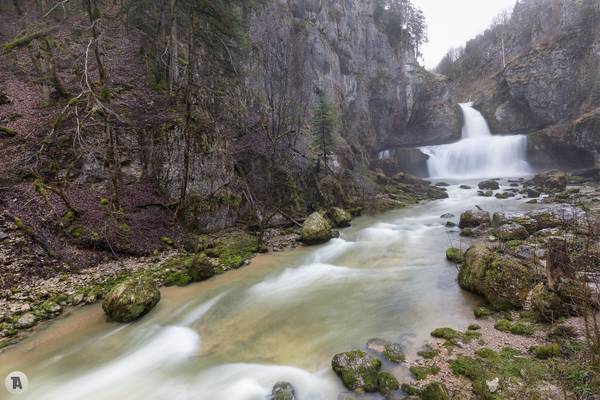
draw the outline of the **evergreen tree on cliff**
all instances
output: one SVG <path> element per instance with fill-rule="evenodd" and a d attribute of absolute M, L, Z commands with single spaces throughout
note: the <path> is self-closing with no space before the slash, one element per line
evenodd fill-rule
<path fill-rule="evenodd" d="M 319 95 L 318 102 L 313 113 L 312 128 L 312 132 L 314 139 L 314 146 L 318 149 L 320 154 L 318 168 L 319 170 L 321 158 L 321 156 L 326 166 L 327 164 L 327 155 L 331 150 L 335 143 L 334 137 L 336 126 L 336 119 L 334 111 L 330 102 L 326 94 L 322 93 Z"/>

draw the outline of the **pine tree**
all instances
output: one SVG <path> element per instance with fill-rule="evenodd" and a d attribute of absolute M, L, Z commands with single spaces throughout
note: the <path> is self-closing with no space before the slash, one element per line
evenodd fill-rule
<path fill-rule="evenodd" d="M 313 112 L 312 131 L 315 147 L 319 149 L 320 156 L 322 156 L 324 162 L 327 166 L 327 153 L 331 150 L 335 143 L 336 117 L 331 104 L 327 96 L 323 93 L 319 95 L 318 102 Z"/>

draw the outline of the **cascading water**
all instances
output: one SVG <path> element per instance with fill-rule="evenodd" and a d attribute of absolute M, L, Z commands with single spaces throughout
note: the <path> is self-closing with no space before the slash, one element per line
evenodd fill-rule
<path fill-rule="evenodd" d="M 425 147 L 420 149 L 430 157 L 427 163 L 430 177 L 437 178 L 460 178 L 501 177 L 525 175 L 531 171 L 526 159 L 527 139 L 525 135 L 496 136 L 492 135 L 484 118 L 479 111 L 473 108 L 471 103 L 460 104 L 464 117 L 464 123 L 461 140 L 451 144 Z"/>

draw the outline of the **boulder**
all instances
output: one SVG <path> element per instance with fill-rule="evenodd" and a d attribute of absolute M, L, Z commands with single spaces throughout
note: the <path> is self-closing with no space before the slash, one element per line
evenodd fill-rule
<path fill-rule="evenodd" d="M 446 213 L 442 215 L 441 214 L 440 218 L 445 219 L 449 219 L 455 217 L 455 215 L 451 213 Z"/>
<path fill-rule="evenodd" d="M 532 311 L 536 314 L 539 320 L 546 322 L 553 322 L 563 317 L 569 316 L 569 307 L 565 304 L 563 302 L 560 296 L 555 292 L 547 287 L 544 283 L 540 283 L 533 288 L 530 295 L 531 307 Z"/>
<path fill-rule="evenodd" d="M 160 292 L 152 280 L 146 278 L 139 277 L 129 279 L 115 286 L 107 295 L 101 304 L 104 311 L 111 320 L 121 322 L 131 322 L 141 317 L 150 311 L 160 300 Z"/>
<path fill-rule="evenodd" d="M 538 188 L 539 188 L 546 192 L 553 193 L 561 192 L 565 191 L 568 181 L 568 177 L 566 173 L 562 171 L 552 171 L 540 174 L 539 174 L 534 177 L 531 182 Z"/>
<path fill-rule="evenodd" d="M 467 210 L 461 214 L 460 218 L 459 227 L 461 228 L 476 227 L 482 224 L 486 223 L 490 223 L 490 216 L 487 211 L 479 210 Z"/>
<path fill-rule="evenodd" d="M 294 400 L 296 399 L 295 395 L 295 391 L 293 387 L 290 383 L 286 382 L 279 382 L 274 385 L 272 390 L 271 397 L 272 400 Z"/>
<path fill-rule="evenodd" d="M 405 361 L 405 356 L 403 347 L 400 344 L 381 339 L 370 339 L 367 343 L 367 349 L 382 356 L 389 361 L 393 363 L 400 363 Z"/>
<path fill-rule="evenodd" d="M 525 227 L 519 224 L 512 223 L 502 225 L 495 229 L 494 234 L 496 237 L 502 241 L 520 240 L 524 240 L 529 237 L 529 233 Z"/>
<path fill-rule="evenodd" d="M 332 360 L 332 367 L 335 373 L 339 376 L 346 387 L 351 390 L 355 390 L 367 392 L 377 392 L 379 386 L 378 379 L 378 375 L 381 368 L 381 361 L 373 357 L 362 351 L 355 350 L 348 352 L 340 353 L 335 355 Z"/>
<path fill-rule="evenodd" d="M 451 247 L 446 250 L 446 256 L 447 260 L 454 263 L 459 264 L 463 262 L 463 258 L 460 249 L 453 247 Z"/>
<path fill-rule="evenodd" d="M 503 213 L 499 212 L 495 212 L 492 216 L 492 227 L 499 227 L 508 224 L 517 224 L 522 225 L 531 235 L 538 230 L 538 224 L 536 220 L 530 217 L 523 213 L 517 212 L 509 212 Z"/>
<path fill-rule="evenodd" d="M 464 255 L 464 261 L 459 270 L 458 282 L 462 288 L 479 294 L 485 297 L 494 308 L 501 309 L 522 308 L 525 303 L 529 293 L 535 285 L 543 280 L 543 272 L 534 267 L 530 267 L 522 264 L 515 259 L 505 254 L 499 254 L 482 244 L 476 244 L 468 249 Z"/>
<path fill-rule="evenodd" d="M 333 207 L 328 211 L 328 216 L 335 226 L 339 228 L 345 227 L 349 227 L 351 225 L 352 215 L 348 212 L 341 208 L 337 207 Z"/>
<path fill-rule="evenodd" d="M 378 382 L 379 392 L 384 395 L 387 395 L 393 392 L 398 390 L 400 387 L 399 383 L 395 376 L 388 372 L 380 372 L 378 375 Z"/>
<path fill-rule="evenodd" d="M 301 230 L 301 240 L 306 244 L 317 244 L 329 241 L 333 236 L 333 231 L 330 224 L 320 213 L 314 212 L 303 223 Z"/>
<path fill-rule="evenodd" d="M 539 230 L 549 228 L 555 228 L 576 223 L 578 220 L 582 220 L 585 215 L 585 212 L 579 208 L 566 204 L 556 204 L 546 208 L 540 208 L 527 213 L 527 216 L 533 219 L 537 222 L 537 227 Z"/>
<path fill-rule="evenodd" d="M 526 191 L 527 197 L 530 198 L 539 198 L 540 194 L 541 194 L 540 191 L 530 188 L 529 187 Z"/>
<path fill-rule="evenodd" d="M 483 181 L 478 184 L 479 189 L 484 190 L 498 190 L 499 188 L 500 187 L 498 182 L 494 180 L 485 180 L 487 181 Z"/>
<path fill-rule="evenodd" d="M 472 187 L 468 185 L 463 185 L 465 184 L 461 185 L 458 187 L 461 189 L 467 190 L 470 189 L 472 189 Z"/>
<path fill-rule="evenodd" d="M 36 318 L 34 314 L 30 313 L 25 313 L 19 317 L 16 323 L 16 327 L 20 329 L 24 329 L 29 328 L 35 325 L 36 321 Z"/>
<path fill-rule="evenodd" d="M 193 281 L 202 281 L 210 278 L 215 275 L 215 266 L 211 263 L 206 255 L 201 253 L 190 258 L 185 261 L 184 266 L 187 272 Z"/>

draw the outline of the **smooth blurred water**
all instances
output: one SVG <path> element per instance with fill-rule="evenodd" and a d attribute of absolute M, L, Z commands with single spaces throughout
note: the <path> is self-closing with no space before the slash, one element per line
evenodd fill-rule
<path fill-rule="evenodd" d="M 435 178 L 446 177 L 461 179 L 491 177 L 502 177 L 517 176 L 530 173 L 531 170 L 526 160 L 527 146 L 527 135 L 512 135 L 504 136 L 492 135 L 484 118 L 479 111 L 473 108 L 470 103 L 460 104 L 463 113 L 464 121 L 461 140 L 452 144 L 423 147 L 422 151 L 430 157 L 427 163 L 430 176 Z"/>
<path fill-rule="evenodd" d="M 98 304 L 77 311 L 70 317 L 52 323 L 51 327 L 0 355 L 0 375 L 19 369 L 29 376 L 30 388 L 24 399 L 90 400 L 139 399 L 263 400 L 277 381 L 289 381 L 295 386 L 300 399 L 335 399 L 344 389 L 330 367 L 331 357 L 338 352 L 363 347 L 370 338 L 381 338 L 401 343 L 411 358 L 429 338 L 429 332 L 440 325 L 464 329 L 472 319 L 472 310 L 479 302 L 478 298 L 461 290 L 456 283 L 457 268 L 445 260 L 445 249 L 451 245 L 464 248 L 469 244 L 453 229 L 448 229 L 440 215 L 451 212 L 456 223 L 460 212 L 477 204 L 485 209 L 510 211 L 530 208 L 523 199 L 500 200 L 476 196 L 476 189 L 460 190 L 458 184 L 477 184 L 471 181 L 451 181 L 450 198 L 390 212 L 374 217 L 360 217 L 336 239 L 324 245 L 259 257 L 249 266 L 188 287 L 163 289 L 163 299 L 152 312 L 136 323 L 125 325 L 106 322 Z M 385 365 L 400 378 L 408 376 L 405 366 Z"/>

